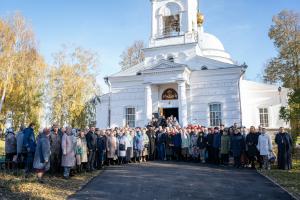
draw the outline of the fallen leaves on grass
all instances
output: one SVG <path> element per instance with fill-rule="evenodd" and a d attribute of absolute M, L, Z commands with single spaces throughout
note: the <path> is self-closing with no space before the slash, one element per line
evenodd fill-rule
<path fill-rule="evenodd" d="M 26 179 L 21 175 L 16 176 L 10 173 L 6 173 L 0 172 L 0 199 L 16 199 L 14 200 L 23 199 L 21 200 L 28 199 L 52 199 L 59 200 L 66 199 L 70 195 L 74 194 L 77 191 L 94 177 L 100 174 L 99 170 L 91 173 L 83 173 L 72 178 L 68 180 L 65 180 L 59 177 L 55 177 L 45 176 L 45 183 L 43 184 L 38 183 L 36 177 L 31 177 Z"/>

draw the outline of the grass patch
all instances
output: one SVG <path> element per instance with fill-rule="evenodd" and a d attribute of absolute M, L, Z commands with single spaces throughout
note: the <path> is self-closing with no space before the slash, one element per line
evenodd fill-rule
<path fill-rule="evenodd" d="M 23 175 L 15 175 L 8 173 L 0 172 L 0 199 L 13 199 L 17 200 L 34 199 L 58 200 L 67 199 L 67 197 L 73 194 L 77 191 L 84 185 L 89 182 L 92 178 L 100 174 L 99 170 L 91 173 L 83 173 L 72 178 L 68 180 L 65 180 L 59 177 L 53 177 L 45 176 L 45 184 L 39 184 L 36 178 L 32 177 L 27 179 L 25 179 Z"/>
<path fill-rule="evenodd" d="M 293 169 L 288 171 L 274 169 L 267 171 L 265 170 L 261 171 L 262 174 L 269 177 L 270 178 L 279 184 L 287 190 L 293 194 L 297 197 L 300 198 L 300 160 L 295 160 L 293 163 Z"/>

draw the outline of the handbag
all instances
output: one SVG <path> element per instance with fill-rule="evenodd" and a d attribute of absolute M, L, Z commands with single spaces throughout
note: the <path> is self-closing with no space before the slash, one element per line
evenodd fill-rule
<path fill-rule="evenodd" d="M 119 150 L 121 151 L 125 151 L 125 144 L 119 144 Z"/>
<path fill-rule="evenodd" d="M 274 152 L 273 151 L 268 154 L 268 159 L 270 163 L 275 163 L 276 159 L 276 156 Z"/>

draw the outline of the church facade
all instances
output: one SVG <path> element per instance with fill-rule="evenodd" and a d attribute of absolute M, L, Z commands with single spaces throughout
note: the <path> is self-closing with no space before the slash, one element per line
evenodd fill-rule
<path fill-rule="evenodd" d="M 144 49 L 145 58 L 144 62 L 105 78 L 107 84 L 109 88 L 109 93 L 103 95 L 96 109 L 96 123 L 98 128 L 121 127 L 127 125 L 134 127 L 143 127 L 151 120 L 153 115 L 177 116 L 181 127 L 190 124 L 198 124 L 209 127 L 221 125 L 229 126 L 235 123 L 248 127 L 252 125 L 262 125 L 269 128 L 286 127 L 290 126 L 278 118 L 280 107 L 286 105 L 288 89 L 270 85 L 244 80 L 244 76 L 247 66 L 236 64 L 225 50 L 223 45 L 217 37 L 204 31 L 203 26 L 203 16 L 199 13 L 197 0 L 151 0 L 152 8 L 152 21 L 151 36 L 148 47 Z"/>

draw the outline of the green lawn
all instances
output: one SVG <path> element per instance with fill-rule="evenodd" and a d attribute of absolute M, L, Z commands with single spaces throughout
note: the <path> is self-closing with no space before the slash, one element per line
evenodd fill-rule
<path fill-rule="evenodd" d="M 261 171 L 261 173 L 267 176 L 279 184 L 297 197 L 300 198 L 300 160 L 295 160 L 293 163 L 293 169 L 288 171 L 273 169 L 269 171 L 264 171 L 266 170 Z"/>

